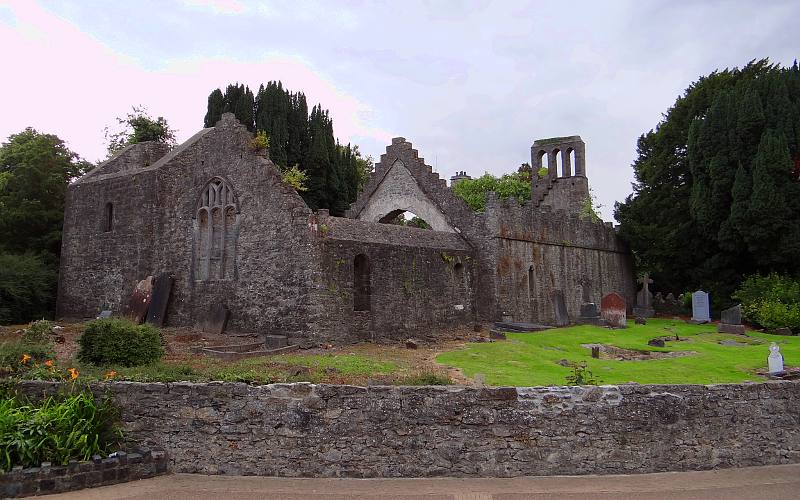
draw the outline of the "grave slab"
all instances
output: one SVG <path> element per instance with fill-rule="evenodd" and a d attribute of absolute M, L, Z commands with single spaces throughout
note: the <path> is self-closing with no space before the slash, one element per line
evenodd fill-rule
<path fill-rule="evenodd" d="M 133 322 L 140 325 L 145 319 L 152 299 L 153 283 L 153 277 L 149 276 L 137 283 L 131 296 L 128 311 L 128 315 Z"/>

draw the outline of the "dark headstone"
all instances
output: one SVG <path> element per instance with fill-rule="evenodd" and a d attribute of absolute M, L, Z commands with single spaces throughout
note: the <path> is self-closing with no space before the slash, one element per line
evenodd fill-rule
<path fill-rule="evenodd" d="M 612 292 L 602 297 L 601 304 L 601 316 L 605 321 L 607 325 L 613 328 L 626 328 L 627 311 L 626 313 L 627 305 L 625 299 L 616 293 Z"/>
<path fill-rule="evenodd" d="M 635 324 L 640 325 L 646 325 L 647 323 L 646 318 L 641 316 L 637 316 L 635 319 Z"/>
<path fill-rule="evenodd" d="M 221 334 L 225 331 L 230 314 L 228 309 L 223 303 L 214 303 L 207 311 L 204 318 L 199 322 L 198 327 L 199 330 L 204 332 L 216 334 Z"/>
<path fill-rule="evenodd" d="M 661 348 L 665 347 L 665 343 L 664 339 L 659 338 L 655 338 L 648 341 L 648 345 L 655 347 L 659 347 Z"/>
<path fill-rule="evenodd" d="M 132 321 L 137 324 L 141 324 L 145 319 L 152 299 L 153 283 L 153 276 L 149 276 L 137 284 L 131 296 L 129 305 L 128 314 Z"/>
<path fill-rule="evenodd" d="M 730 325 L 741 325 L 741 321 L 742 313 L 741 304 L 740 304 L 727 309 L 726 309 L 721 312 L 721 322 Z"/>
<path fill-rule="evenodd" d="M 591 357 L 594 358 L 599 359 L 600 355 L 600 347 L 598 346 L 592 346 L 591 349 Z"/>
<path fill-rule="evenodd" d="M 550 294 L 551 302 L 553 307 L 555 320 L 555 325 L 561 327 L 569 324 L 569 319 L 563 293 L 561 290 L 553 290 Z"/>
<path fill-rule="evenodd" d="M 581 305 L 580 312 L 580 318 L 594 318 L 600 315 L 596 303 L 585 303 Z"/>
<path fill-rule="evenodd" d="M 738 324 L 740 325 L 721 323 L 719 323 L 717 327 L 718 332 L 722 333 L 726 333 L 744 335 L 746 332 L 744 325 Z"/>
<path fill-rule="evenodd" d="M 159 327 L 164 325 L 166 311 L 174 280 L 174 276 L 168 273 L 163 273 L 154 281 L 152 298 L 147 317 L 147 322 Z"/>
<path fill-rule="evenodd" d="M 418 344 L 416 340 L 412 339 L 407 339 L 405 343 L 406 348 L 411 349 L 416 349 L 418 348 Z"/>

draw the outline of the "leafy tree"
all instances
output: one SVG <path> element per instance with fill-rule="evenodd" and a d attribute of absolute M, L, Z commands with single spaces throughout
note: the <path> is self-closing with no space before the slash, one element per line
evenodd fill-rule
<path fill-rule="evenodd" d="M 204 119 L 204 128 L 212 127 L 220 120 L 223 113 L 225 101 L 222 93 L 219 89 L 216 89 L 209 95 L 208 99 L 207 112 Z"/>
<path fill-rule="evenodd" d="M 694 82 L 666 113 L 657 127 L 639 138 L 637 149 L 638 156 L 633 165 L 635 180 L 632 195 L 615 207 L 615 216 L 621 224 L 620 234 L 629 241 L 639 267 L 651 273 L 662 290 L 677 292 L 700 287 L 710 289 L 719 306 L 723 305 L 745 275 L 774 271 L 796 275 L 800 270 L 800 260 L 790 257 L 800 251 L 800 184 L 794 172 L 800 162 L 800 72 L 796 62 L 791 68 L 783 68 L 764 60 L 750 62 L 744 67 L 715 72 Z"/>
<path fill-rule="evenodd" d="M 128 145 L 150 141 L 159 142 L 174 146 L 176 142 L 174 130 L 170 128 L 165 118 L 161 117 L 153 119 L 144 107 L 133 106 L 132 111 L 123 118 L 117 118 L 118 123 L 122 128 L 117 132 L 111 133 L 107 127 L 104 134 L 108 143 L 107 149 L 109 157 Z"/>
<path fill-rule="evenodd" d="M 476 179 L 463 179 L 452 187 L 454 194 L 463 199 L 475 212 L 484 212 L 486 207 L 486 194 L 491 191 L 496 193 L 502 199 L 513 197 L 522 203 L 531 199 L 531 184 L 525 180 L 526 176 L 525 172 L 516 172 L 510 174 L 506 174 L 498 178 L 488 173 Z"/>
<path fill-rule="evenodd" d="M 12 136 L 0 148 L 0 232 L 3 236 L 0 240 L 0 322 L 26 322 L 37 317 L 50 316 L 53 310 L 60 252 L 65 197 L 68 183 L 91 168 L 90 164 L 82 160 L 55 135 L 40 133 L 30 127 Z"/>

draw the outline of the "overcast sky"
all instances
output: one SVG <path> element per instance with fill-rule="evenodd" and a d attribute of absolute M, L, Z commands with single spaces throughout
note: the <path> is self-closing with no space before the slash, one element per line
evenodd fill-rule
<path fill-rule="evenodd" d="M 405 136 L 444 178 L 464 169 L 473 176 L 510 172 L 529 159 L 533 139 L 578 134 L 587 143 L 587 175 L 609 221 L 615 202 L 630 194 L 637 136 L 657 125 L 662 114 L 692 81 L 716 69 L 745 65 L 750 59 L 766 57 L 788 66 L 798 56 L 799 1 L 634 1 L 552 2 L 474 1 L 252 2 L 244 0 L 66 1 L 0 0 L 0 38 L 4 69 L 0 84 L 3 105 L 0 132 L 2 140 L 28 126 L 62 137 L 70 148 L 92 162 L 105 157 L 103 129 L 136 105 L 145 105 L 153 116 L 165 116 L 183 141 L 202 127 L 209 91 L 237 81 L 255 88 L 264 81 L 281 80 L 288 89 L 305 91 L 310 104 L 318 102 L 330 110 L 338 139 L 353 143 L 377 159 L 393 136 Z"/>

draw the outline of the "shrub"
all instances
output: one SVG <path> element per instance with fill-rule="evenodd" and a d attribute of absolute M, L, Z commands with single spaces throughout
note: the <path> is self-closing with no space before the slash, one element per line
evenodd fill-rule
<path fill-rule="evenodd" d="M 255 136 L 251 140 L 251 148 L 256 151 L 262 151 L 268 149 L 270 146 L 270 140 L 268 136 L 265 131 L 258 131 Z"/>
<path fill-rule="evenodd" d="M 53 267 L 48 265 L 39 257 L 32 255 L 13 255 L 0 253 L 0 324 L 14 324 L 25 323 L 34 318 L 51 316 L 54 305 L 54 301 L 57 278 L 57 273 Z"/>
<path fill-rule="evenodd" d="M 122 437 L 117 425 L 118 412 L 109 400 L 97 401 L 91 392 L 85 391 L 67 396 L 48 398 L 38 403 L 29 402 L 6 389 L 0 404 L 0 470 L 8 471 L 14 466 L 33 467 L 47 461 L 60 465 L 67 465 L 70 459 L 89 460 L 93 454 L 106 454 Z"/>
<path fill-rule="evenodd" d="M 766 276 L 755 275 L 747 278 L 733 295 L 733 298 L 740 300 L 745 318 L 754 323 L 768 329 L 788 327 L 795 331 L 800 330 L 800 281 L 788 276 L 783 276 L 776 273 L 772 273 Z"/>
<path fill-rule="evenodd" d="M 159 330 L 151 325 L 137 325 L 126 319 L 110 318 L 92 321 L 88 324 L 78 341 L 80 347 L 77 359 L 96 365 L 120 365 L 128 367 L 149 364 L 159 360 L 164 354 Z"/>
<path fill-rule="evenodd" d="M 42 320 L 35 321 L 29 325 L 26 329 L 24 329 L 22 338 L 25 343 L 32 344 L 46 344 L 51 341 L 50 336 L 53 332 L 53 323 L 47 320 L 42 319 Z"/>
<path fill-rule="evenodd" d="M 572 373 L 566 376 L 566 385 L 597 385 L 597 382 L 592 373 L 587 367 L 585 362 L 578 363 L 572 362 L 568 366 L 572 369 Z"/>

